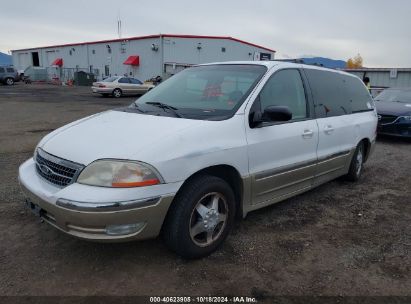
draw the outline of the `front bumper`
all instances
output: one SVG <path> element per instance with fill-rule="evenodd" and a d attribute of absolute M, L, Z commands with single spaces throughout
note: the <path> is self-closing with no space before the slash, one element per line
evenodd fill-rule
<path fill-rule="evenodd" d="M 407 122 L 394 122 L 396 123 L 386 124 L 379 124 L 377 128 L 377 133 L 381 135 L 387 135 L 391 136 L 404 137 L 411 138 L 411 123 Z"/>
<path fill-rule="evenodd" d="M 158 236 L 167 212 L 176 192 L 181 185 L 178 183 L 157 185 L 148 187 L 120 189 L 86 186 L 75 183 L 64 188 L 57 187 L 47 182 L 36 173 L 34 160 L 30 159 L 21 165 L 19 169 L 19 181 L 27 203 L 32 206 L 38 206 L 40 216 L 49 224 L 68 234 L 82 239 L 109 242 L 149 239 Z M 113 227 L 137 224 L 138 230 L 119 235 L 108 232 L 108 227 Z"/>

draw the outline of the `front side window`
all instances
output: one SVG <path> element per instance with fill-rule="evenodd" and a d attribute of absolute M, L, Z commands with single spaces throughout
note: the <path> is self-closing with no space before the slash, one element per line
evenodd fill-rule
<path fill-rule="evenodd" d="M 14 69 L 12 68 L 7 68 L 7 72 L 12 73 L 14 73 Z"/>
<path fill-rule="evenodd" d="M 148 111 L 153 110 L 152 103 L 161 103 L 173 107 L 179 114 L 185 118 L 211 120 L 222 120 L 231 117 L 241 105 L 267 70 L 265 66 L 256 64 L 234 65 L 226 64 L 228 65 L 212 65 L 193 67 L 180 72 L 161 84 L 153 90 L 144 95 L 136 101 L 136 105 Z"/>
<path fill-rule="evenodd" d="M 303 119 L 307 117 L 307 105 L 304 87 L 299 70 L 288 69 L 276 72 L 267 82 L 260 93 L 259 97 L 259 101 L 261 105 L 261 112 L 269 106 L 287 106 L 290 110 L 292 114 L 292 120 Z"/>

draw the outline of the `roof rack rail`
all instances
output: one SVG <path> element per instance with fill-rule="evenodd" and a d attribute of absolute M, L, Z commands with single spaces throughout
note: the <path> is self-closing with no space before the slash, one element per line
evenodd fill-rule
<path fill-rule="evenodd" d="M 303 60 L 305 59 L 273 59 L 275 60 L 271 60 L 274 61 L 287 62 L 292 63 L 296 63 L 310 65 L 322 67 L 324 67 L 324 65 L 323 64 L 313 63 L 307 63 Z"/>
<path fill-rule="evenodd" d="M 304 62 L 304 60 L 302 59 L 273 59 L 272 61 L 288 62 L 291 63 L 298 63 L 303 64 Z"/>

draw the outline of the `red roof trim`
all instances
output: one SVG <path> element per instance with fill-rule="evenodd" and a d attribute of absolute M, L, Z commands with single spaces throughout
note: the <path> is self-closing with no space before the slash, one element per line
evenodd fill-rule
<path fill-rule="evenodd" d="M 209 39 L 222 39 L 229 40 L 245 44 L 263 49 L 270 52 L 276 52 L 275 50 L 242 40 L 228 36 L 212 36 L 190 35 L 163 34 L 159 35 L 154 35 L 140 36 L 118 39 L 104 40 L 88 42 L 74 43 L 55 45 L 50 46 L 38 47 L 23 49 L 17 49 L 11 51 L 26 51 L 38 49 L 63 47 L 85 45 L 89 45 L 105 43 L 118 42 L 132 40 L 139 40 L 157 38 L 163 37 L 174 38 L 186 38 Z"/>

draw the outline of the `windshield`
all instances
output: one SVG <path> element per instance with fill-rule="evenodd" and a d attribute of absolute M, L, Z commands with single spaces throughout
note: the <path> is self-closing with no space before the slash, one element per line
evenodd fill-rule
<path fill-rule="evenodd" d="M 153 90 L 144 95 L 136 101 L 136 105 L 141 108 L 152 110 L 156 105 L 161 112 L 162 110 L 158 107 L 161 103 L 164 110 L 164 105 L 173 107 L 174 111 L 184 118 L 197 119 L 222 120 L 231 117 L 244 101 L 251 91 L 267 70 L 266 66 L 248 64 L 246 65 L 218 65 L 200 66 L 187 69 L 173 76 Z"/>
<path fill-rule="evenodd" d="M 400 102 L 405 103 L 411 103 L 411 90 L 390 89 L 386 89 L 378 95 L 375 99 L 377 101 Z"/>
<path fill-rule="evenodd" d="M 104 82 L 111 82 L 115 81 L 118 77 L 111 77 L 107 78 L 101 81 Z"/>

